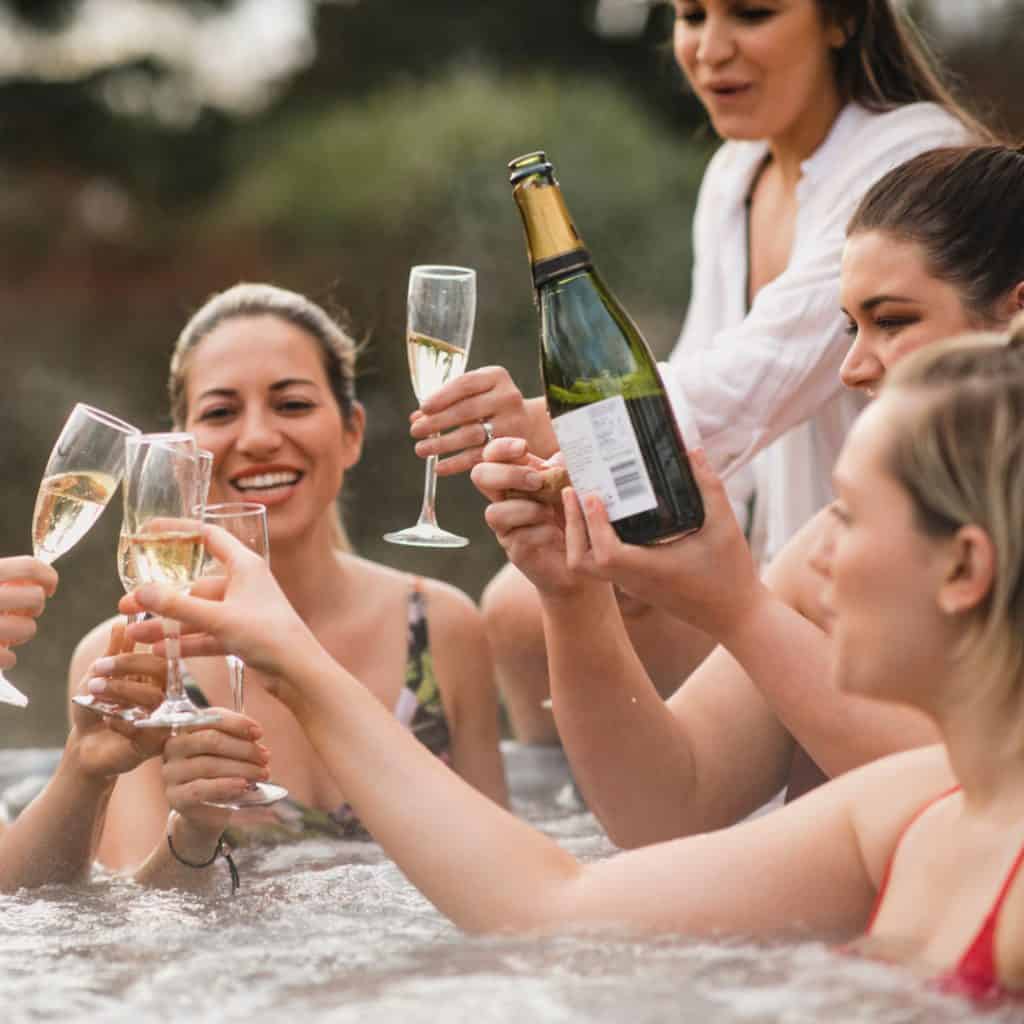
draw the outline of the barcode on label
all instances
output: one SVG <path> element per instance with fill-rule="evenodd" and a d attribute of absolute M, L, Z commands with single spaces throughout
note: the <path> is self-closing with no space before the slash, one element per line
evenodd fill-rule
<path fill-rule="evenodd" d="M 656 508 L 657 502 L 641 449 L 624 400 L 620 395 L 562 414 L 554 419 L 553 424 L 573 486 L 579 494 L 598 493 L 604 503 L 612 522 Z"/>
<path fill-rule="evenodd" d="M 622 501 L 636 497 L 646 496 L 649 492 L 649 487 L 641 464 L 634 460 L 623 461 L 609 466 L 618 499 Z"/>

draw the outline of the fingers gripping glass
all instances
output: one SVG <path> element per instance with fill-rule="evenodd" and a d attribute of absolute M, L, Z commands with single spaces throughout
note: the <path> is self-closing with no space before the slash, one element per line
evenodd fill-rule
<path fill-rule="evenodd" d="M 406 342 L 412 384 L 417 400 L 422 403 L 445 384 L 464 372 L 472 338 L 476 305 L 476 272 L 469 268 L 442 266 L 414 266 L 410 272 L 408 298 L 408 313 Z M 431 547 L 462 547 L 469 543 L 468 539 L 439 528 L 436 517 L 436 456 L 429 456 L 426 462 L 424 492 L 419 519 L 413 527 L 383 535 L 386 541 L 397 544 Z"/>
<path fill-rule="evenodd" d="M 127 532 L 127 542 L 137 579 L 142 583 L 156 582 L 186 592 L 200 573 L 204 552 L 198 509 L 202 508 L 202 474 L 193 437 L 187 433 L 141 435 L 127 441 L 124 493 L 124 527 Z M 180 653 L 180 624 L 165 617 L 163 623 L 167 661 L 167 682 L 165 700 L 147 718 L 135 721 L 137 728 L 172 728 L 212 723 L 220 720 L 215 712 L 195 706 L 185 690 L 185 673 Z"/>
<path fill-rule="evenodd" d="M 33 551 L 36 558 L 49 564 L 72 548 L 96 522 L 121 480 L 124 472 L 124 438 L 140 433 L 137 428 L 99 409 L 78 403 L 69 415 L 50 454 L 36 498 L 32 528 Z M 0 700 L 23 706 L 28 701 L 0 672 Z"/>
<path fill-rule="evenodd" d="M 131 547 L 128 542 L 129 534 L 123 518 L 116 552 L 117 572 L 125 593 L 130 593 L 145 581 L 139 577 Z M 107 717 L 116 717 L 131 722 L 136 722 L 148 716 L 150 710 L 137 706 L 126 706 L 110 701 L 105 701 L 93 695 L 77 695 L 71 698 L 77 704 Z M 204 506 L 212 477 L 213 454 L 205 449 L 197 449 L 196 454 L 198 464 L 200 504 Z M 125 625 L 129 627 L 145 618 L 145 612 L 125 616 Z M 192 680 L 182 662 L 186 688 Z"/>
<path fill-rule="evenodd" d="M 226 530 L 269 563 L 269 545 L 267 519 L 265 505 L 249 502 L 229 502 L 206 506 L 203 512 L 203 519 Z M 252 782 L 242 794 L 233 801 L 210 801 L 210 805 L 234 809 L 271 804 L 288 796 L 286 788 L 272 783 Z M 227 655 L 227 662 L 231 687 L 233 710 L 241 715 L 244 705 L 244 661 L 235 655 Z M 223 566 L 207 552 L 202 571 L 204 575 L 224 575 Z"/>

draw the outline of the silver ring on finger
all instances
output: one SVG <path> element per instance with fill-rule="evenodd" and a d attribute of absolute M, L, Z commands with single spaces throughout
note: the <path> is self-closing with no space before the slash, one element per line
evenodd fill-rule
<path fill-rule="evenodd" d="M 480 421 L 480 424 L 483 429 L 485 435 L 484 446 L 485 446 L 495 439 L 495 434 L 493 425 L 490 420 L 485 419 Z"/>

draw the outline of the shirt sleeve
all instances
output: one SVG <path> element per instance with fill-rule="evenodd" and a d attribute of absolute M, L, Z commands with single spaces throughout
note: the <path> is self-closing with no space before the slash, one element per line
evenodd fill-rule
<path fill-rule="evenodd" d="M 921 124 L 868 125 L 868 132 L 878 127 L 877 138 L 855 138 L 827 180 L 815 183 L 814 201 L 800 210 L 794 256 L 787 270 L 760 291 L 749 313 L 739 325 L 719 331 L 712 339 L 695 337 L 691 317 L 670 363 L 661 365 L 681 423 L 688 422 L 691 435 L 698 436 L 713 467 L 727 477 L 780 435 L 809 418 L 841 389 L 838 373 L 849 343 L 840 307 L 839 278 L 846 225 L 866 190 L 886 172 L 916 154 L 936 146 L 964 142 L 962 128 L 941 112 L 941 117 L 922 119 Z M 694 219 L 700 249 L 714 243 Z M 694 289 L 700 288 L 700 254 L 694 267 Z"/>

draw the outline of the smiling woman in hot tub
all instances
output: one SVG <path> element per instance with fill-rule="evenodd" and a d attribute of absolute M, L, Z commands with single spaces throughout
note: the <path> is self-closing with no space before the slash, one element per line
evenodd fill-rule
<path fill-rule="evenodd" d="M 267 507 L 271 565 L 279 583 L 318 640 L 385 705 L 396 712 L 423 743 L 475 787 L 503 805 L 508 799 L 498 745 L 498 715 L 489 654 L 477 608 L 466 595 L 438 581 L 413 577 L 357 556 L 348 544 L 336 505 L 347 471 L 361 458 L 366 413 L 355 397 L 355 345 L 333 319 L 307 298 L 269 285 L 240 284 L 211 298 L 188 322 L 176 343 L 168 384 L 174 422 L 215 455 L 209 501 L 258 501 Z M 340 792 L 290 711 L 267 693 L 255 668 L 246 674 L 246 713 L 261 725 L 262 741 L 273 755 L 273 780 L 287 788 L 292 800 L 258 812 L 259 826 L 276 836 L 316 829 L 347 836 L 360 829 Z M 162 835 L 169 814 L 159 762 L 154 760 L 118 781 L 98 854 L 109 867 L 130 868 L 142 861 Z M 194 732 L 196 815 L 176 820 L 175 829 L 222 829 L 230 812 L 198 806 L 200 799 L 232 799 L 237 780 L 202 777 L 197 767 L 227 739 L 216 727 Z M 189 669 L 209 704 L 230 707 L 229 682 L 223 658 L 191 659 Z M 101 652 L 110 628 L 105 622 L 80 643 L 70 670 L 75 681 Z M 252 812 L 235 812 L 234 826 L 256 828 Z"/>

